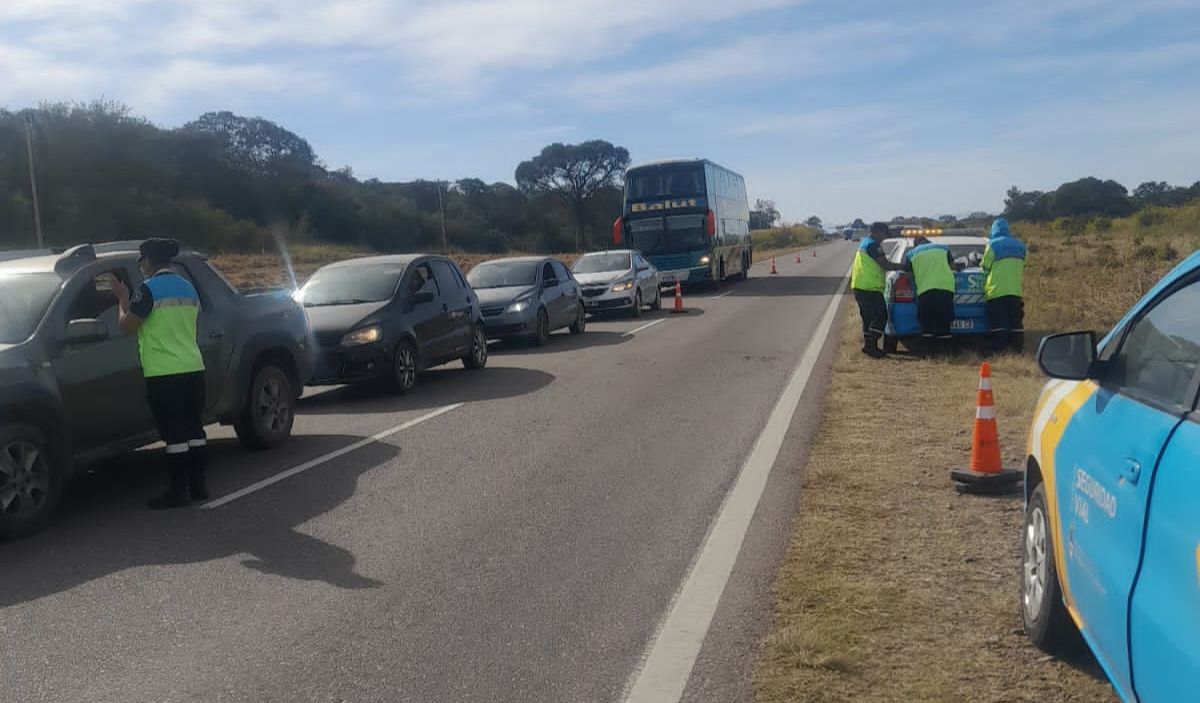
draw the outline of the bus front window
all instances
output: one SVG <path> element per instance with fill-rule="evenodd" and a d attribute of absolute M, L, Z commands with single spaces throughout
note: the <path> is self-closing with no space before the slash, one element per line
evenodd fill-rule
<path fill-rule="evenodd" d="M 669 251 L 676 252 L 692 251 L 698 249 L 703 249 L 709 247 L 709 239 L 705 231 L 705 217 L 701 215 L 683 215 L 667 217 L 667 244 Z"/>
<path fill-rule="evenodd" d="M 650 168 L 631 172 L 628 176 L 628 198 L 633 201 L 664 197 L 686 197 L 704 195 L 706 190 L 703 167 L 690 167 L 666 167 Z"/>
<path fill-rule="evenodd" d="M 629 221 L 629 243 L 632 248 L 640 250 L 645 254 L 657 254 L 665 251 L 662 240 L 663 230 L 663 220 L 660 216 L 651 218 L 634 220 Z"/>

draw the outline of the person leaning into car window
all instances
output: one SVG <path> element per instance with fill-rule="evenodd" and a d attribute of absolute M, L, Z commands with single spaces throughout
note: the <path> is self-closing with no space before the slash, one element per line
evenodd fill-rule
<path fill-rule="evenodd" d="M 208 500 L 205 476 L 207 445 L 203 422 L 205 399 L 205 368 L 197 340 L 197 323 L 200 307 L 199 295 L 193 285 L 170 267 L 179 252 L 179 243 L 171 239 L 149 239 L 140 246 L 139 266 L 146 279 L 133 299 L 127 286 L 114 276 L 110 277 L 113 293 L 118 300 L 120 327 L 126 333 L 137 333 L 140 359 L 147 390 L 147 398 L 161 438 L 166 444 L 168 487 L 163 495 L 148 501 L 151 510 L 187 506 L 191 500 Z"/>

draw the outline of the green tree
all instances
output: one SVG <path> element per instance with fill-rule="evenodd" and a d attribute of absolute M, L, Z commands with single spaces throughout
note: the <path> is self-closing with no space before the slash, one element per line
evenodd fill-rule
<path fill-rule="evenodd" d="M 576 251 L 583 251 L 586 209 L 592 198 L 603 189 L 612 187 L 619 183 L 625 169 L 630 164 L 630 156 L 627 150 L 602 140 L 592 140 L 579 144 L 555 143 L 547 146 L 536 156 L 519 164 L 515 172 L 516 183 L 523 192 L 532 195 L 549 193 L 558 196 L 568 207 L 573 218 Z"/>
<path fill-rule="evenodd" d="M 805 220 L 804 224 L 813 229 L 819 231 L 823 231 L 823 226 L 821 218 L 815 215 L 813 215 Z"/>
<path fill-rule="evenodd" d="M 1025 220 L 1030 221 L 1043 221 L 1051 219 L 1049 197 L 1043 191 L 1032 191 L 1024 192 L 1014 185 L 1006 192 L 1004 216 L 1011 221 Z"/>
<path fill-rule="evenodd" d="M 781 215 L 774 201 L 767 199 L 756 199 L 754 206 L 750 212 L 750 221 L 749 225 L 751 229 L 768 229 L 774 226 L 780 220 Z"/>
<path fill-rule="evenodd" d="M 1124 185 L 1112 180 L 1103 180 L 1093 177 L 1085 178 L 1062 184 L 1050 197 L 1050 212 L 1054 218 L 1102 215 L 1112 217 L 1122 217 L 1131 214 L 1135 208 Z"/>

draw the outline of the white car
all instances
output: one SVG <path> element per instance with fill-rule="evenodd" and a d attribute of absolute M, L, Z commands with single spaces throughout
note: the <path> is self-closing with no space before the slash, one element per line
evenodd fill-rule
<path fill-rule="evenodd" d="M 573 264 L 572 271 L 581 288 L 586 311 L 593 314 L 616 311 L 627 311 L 634 317 L 640 317 L 645 306 L 658 310 L 661 306 L 661 284 L 658 270 L 637 250 L 624 249 L 584 254 Z"/>

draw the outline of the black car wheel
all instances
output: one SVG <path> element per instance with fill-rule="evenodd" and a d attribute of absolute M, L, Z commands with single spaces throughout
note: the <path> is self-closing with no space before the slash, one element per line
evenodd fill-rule
<path fill-rule="evenodd" d="M 656 283 L 656 289 L 655 298 L 650 305 L 651 310 L 660 310 L 662 306 L 662 295 L 661 286 Z"/>
<path fill-rule="evenodd" d="M 583 305 L 579 304 L 576 319 L 569 328 L 570 334 L 580 334 L 584 332 L 586 328 L 586 312 Z"/>
<path fill-rule="evenodd" d="M 294 422 L 297 395 L 287 374 L 275 365 L 264 365 L 257 370 L 250 386 L 248 397 L 241 417 L 235 422 L 234 429 L 243 446 L 253 449 L 267 449 L 280 445 L 290 436 Z"/>
<path fill-rule="evenodd" d="M 14 537 L 30 534 L 44 527 L 53 516 L 62 493 L 62 475 L 44 434 L 34 427 L 23 424 L 12 424 L 0 427 L 0 537 Z"/>
<path fill-rule="evenodd" d="M 544 308 L 538 310 L 535 326 L 535 334 L 533 338 L 533 344 L 539 347 L 547 344 L 550 336 L 550 328 L 548 314 Z"/>
<path fill-rule="evenodd" d="M 635 294 L 633 306 L 631 312 L 631 316 L 634 318 L 640 318 L 643 313 L 643 305 L 641 292 L 640 289 Z"/>
<path fill-rule="evenodd" d="M 1039 484 L 1030 496 L 1025 517 L 1022 547 L 1022 565 L 1020 599 L 1024 628 L 1031 641 L 1040 648 L 1050 653 L 1060 652 L 1075 644 L 1076 631 L 1065 606 L 1057 574 L 1050 521 L 1047 509 L 1044 484 Z"/>
<path fill-rule="evenodd" d="M 488 348 L 486 335 L 482 326 L 478 325 L 473 328 L 471 345 L 467 355 L 462 360 L 466 369 L 477 370 L 485 368 L 488 360 Z"/>
<path fill-rule="evenodd" d="M 403 395 L 411 391 L 417 383 L 418 369 L 416 352 L 412 344 L 407 341 L 401 341 L 397 346 L 393 358 L 391 383 L 393 392 Z"/>

